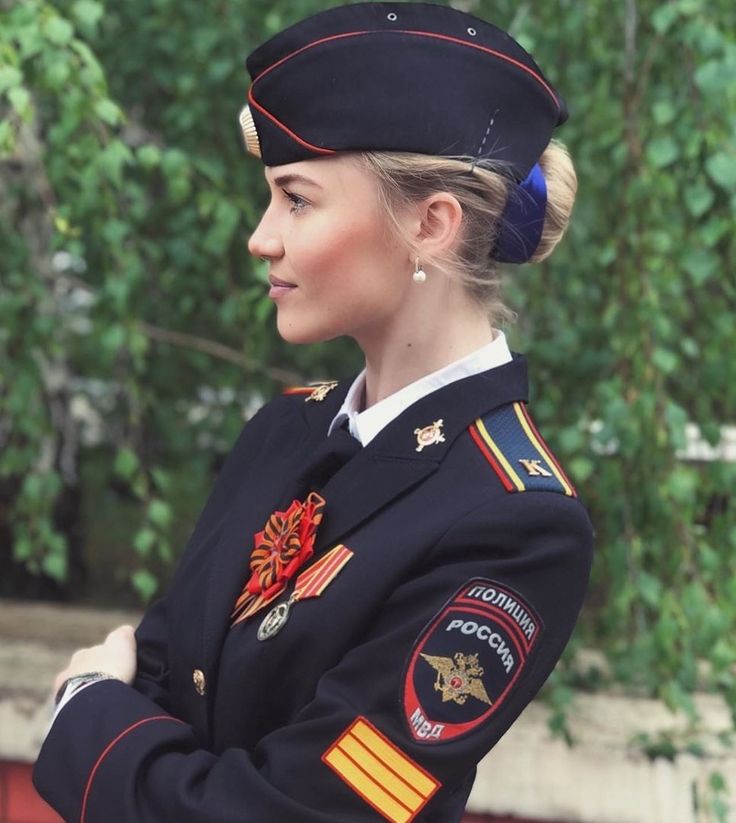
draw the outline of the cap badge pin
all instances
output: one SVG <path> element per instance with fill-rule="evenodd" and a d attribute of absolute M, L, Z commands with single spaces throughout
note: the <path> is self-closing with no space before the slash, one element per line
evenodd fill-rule
<path fill-rule="evenodd" d="M 445 437 L 441 430 L 443 426 L 443 420 L 439 419 L 431 424 L 422 428 L 417 428 L 413 431 L 417 438 L 417 444 L 416 451 L 420 452 L 426 447 L 440 443 L 445 442 Z"/>
<path fill-rule="evenodd" d="M 315 387 L 307 397 L 306 402 L 312 401 L 317 402 L 322 402 L 330 391 L 331 392 L 338 385 L 337 381 L 326 382 Z"/>
<path fill-rule="evenodd" d="M 249 106 L 245 106 L 241 111 L 239 115 L 239 121 L 246 150 L 257 157 L 261 158 L 261 148 L 258 134 L 252 114 Z"/>

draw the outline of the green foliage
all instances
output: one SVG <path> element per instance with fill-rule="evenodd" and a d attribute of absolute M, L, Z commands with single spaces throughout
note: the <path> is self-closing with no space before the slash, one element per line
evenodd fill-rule
<path fill-rule="evenodd" d="M 156 587 L 150 568 L 171 558 L 172 503 L 164 489 L 167 466 L 181 472 L 197 446 L 212 455 L 226 451 L 243 421 L 238 409 L 252 406 L 281 384 L 322 369 L 323 349 L 299 353 L 291 370 L 274 365 L 289 360 L 273 332 L 270 300 L 244 246 L 248 226 L 254 225 L 265 194 L 260 167 L 245 160 L 236 129 L 235 109 L 245 90 L 242 56 L 265 33 L 259 8 L 244 14 L 236 4 L 228 4 L 227 15 L 207 14 L 200 3 L 115 4 L 30 1 L 0 7 L 0 174 L 3 192 L 0 229 L 0 419 L 11 428 L 0 452 L 0 478 L 8 481 L 14 559 L 31 570 L 65 580 L 68 548 L 58 528 L 58 486 L 77 484 L 76 469 L 67 466 L 84 458 L 77 438 L 84 409 L 91 410 L 110 449 L 109 483 L 118 483 L 139 502 L 139 531 L 133 545 L 140 561 L 131 582 L 147 600 Z M 227 393 L 228 405 L 201 402 L 202 387 L 213 397 Z M 25 477 L 48 477 L 44 490 L 31 492 Z M 356 362 L 345 346 L 332 362 Z M 201 27 L 203 16 L 213 20 L 209 29 Z M 273 15 L 265 25 L 282 25 Z"/>
<path fill-rule="evenodd" d="M 728 823 L 729 819 L 730 797 L 729 783 L 721 772 L 715 771 L 709 775 L 707 783 L 704 787 L 693 786 L 693 805 L 698 819 L 708 823 Z"/>
<path fill-rule="evenodd" d="M 724 2 L 544 4 L 523 18 L 520 30 L 547 71 L 567 93 L 573 115 L 560 134 L 570 148 L 580 176 L 579 200 L 570 234 L 548 264 L 521 272 L 512 288 L 520 314 L 519 347 L 529 352 L 537 382 L 536 414 L 545 420 L 591 508 L 599 542 L 590 607 L 581 627 L 586 642 L 605 650 L 614 678 L 658 697 L 696 721 L 692 693 L 698 686 L 722 693 L 736 716 L 736 619 L 733 568 L 736 544 L 733 463 L 684 460 L 688 426 L 693 423 L 707 442 L 716 447 L 723 427 L 736 423 L 736 338 L 732 332 L 736 298 L 735 243 L 736 171 L 736 8 Z"/>
<path fill-rule="evenodd" d="M 54 522 L 58 491 L 76 482 L 68 457 L 83 463 L 86 446 L 77 442 L 81 418 L 94 416 L 108 452 L 106 482 L 136 503 L 132 585 L 146 599 L 157 589 L 157 569 L 173 555 L 171 536 L 180 516 L 169 481 L 196 460 L 226 451 L 242 422 L 241 408 L 251 409 L 292 374 L 316 377 L 348 373 L 359 361 L 347 344 L 289 349 L 276 338 L 260 265 L 248 258 L 244 240 L 256 222 L 265 197 L 259 165 L 243 156 L 234 118 L 248 86 L 242 59 L 255 44 L 289 23 L 331 2 L 277 2 L 27 0 L 0 6 L 0 358 L 0 481 L 8 485 L 16 562 L 63 581 L 69 549 Z M 533 362 L 535 414 L 578 483 L 597 527 L 598 555 L 582 640 L 606 651 L 614 677 L 693 716 L 692 692 L 698 685 L 723 694 L 736 714 L 736 584 L 732 569 L 736 545 L 736 464 L 682 459 L 692 424 L 712 447 L 718 445 L 723 426 L 736 424 L 736 275 L 736 9 L 731 0 L 525 3 L 477 0 L 471 10 L 508 28 L 530 49 L 569 101 L 572 117 L 559 134 L 571 149 L 580 178 L 579 200 L 570 233 L 550 262 L 510 273 L 509 295 L 521 318 L 511 337 Z M 564 670 L 554 704 L 560 734 L 568 695 Z"/>

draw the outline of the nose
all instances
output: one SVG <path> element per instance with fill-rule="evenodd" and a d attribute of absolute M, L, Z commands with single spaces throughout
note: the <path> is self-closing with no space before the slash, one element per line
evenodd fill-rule
<path fill-rule="evenodd" d="M 250 254 L 256 257 L 267 258 L 280 258 L 283 254 L 283 246 L 280 235 L 271 217 L 269 207 L 263 215 L 258 225 L 251 236 L 248 242 L 248 249 Z"/>

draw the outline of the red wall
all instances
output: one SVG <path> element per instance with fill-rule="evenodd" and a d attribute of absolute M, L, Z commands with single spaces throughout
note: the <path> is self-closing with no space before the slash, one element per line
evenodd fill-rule
<path fill-rule="evenodd" d="M 31 766 L 27 764 L 0 763 L 0 823 L 63 823 L 61 818 L 36 794 L 31 782 Z"/>
<path fill-rule="evenodd" d="M 36 794 L 31 782 L 31 766 L 27 764 L 5 763 L 0 762 L 0 823 L 63 823 L 62 819 Z M 525 821 L 515 818 L 467 815 L 462 823 L 533 823 L 533 821 Z"/>

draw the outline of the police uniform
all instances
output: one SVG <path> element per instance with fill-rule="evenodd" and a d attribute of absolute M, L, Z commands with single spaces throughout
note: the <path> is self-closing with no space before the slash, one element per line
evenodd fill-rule
<path fill-rule="evenodd" d="M 70 699 L 55 719 L 33 774 L 37 788 L 66 820 L 87 823 L 236 823 L 331 823 L 417 820 L 447 823 L 460 820 L 479 759 L 495 744 L 546 680 L 568 640 L 580 608 L 589 573 L 592 539 L 590 522 L 571 483 L 538 432 L 527 408 L 526 360 L 517 355 L 508 363 L 449 383 L 411 403 L 362 448 L 340 427 L 328 436 L 349 389 L 350 381 L 293 389 L 266 405 L 244 428 L 197 523 L 167 596 L 148 611 L 138 630 L 139 666 L 134 688 L 112 679 L 94 683 Z M 361 51 L 370 22 L 380 18 L 379 38 L 401 26 L 400 14 L 418 16 L 396 43 L 435 37 L 459 21 L 477 37 L 488 25 L 446 8 L 408 4 L 373 4 L 329 11 L 286 31 L 257 55 L 251 104 L 263 108 L 253 119 L 261 151 L 305 151 L 303 143 L 339 150 L 334 133 L 319 137 L 263 103 L 272 93 L 257 81 L 266 66 L 284 66 L 283 49 L 293 54 L 326 47 Z M 320 75 L 319 55 L 310 55 L 312 72 Z"/>

